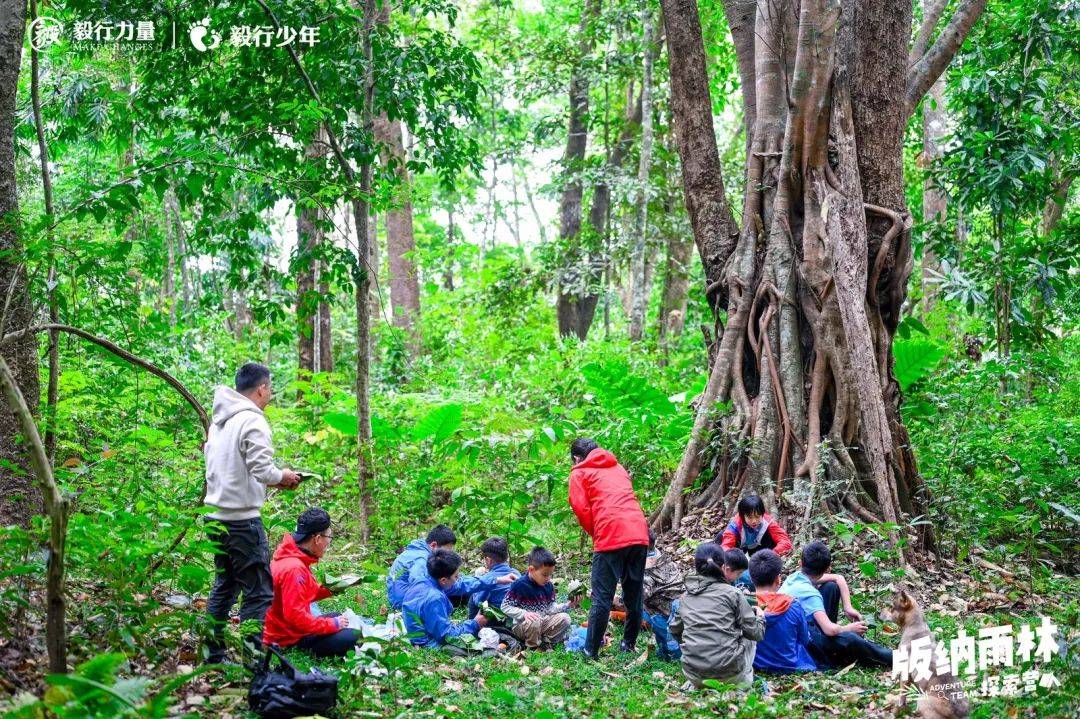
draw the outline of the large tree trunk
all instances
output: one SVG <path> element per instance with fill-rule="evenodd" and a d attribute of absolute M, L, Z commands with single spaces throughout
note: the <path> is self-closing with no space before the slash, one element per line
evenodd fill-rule
<path fill-rule="evenodd" d="M 821 515 L 846 510 L 865 521 L 902 522 L 925 512 L 930 496 L 917 470 L 900 414 L 900 389 L 892 374 L 892 344 L 912 265 L 910 225 L 903 192 L 902 139 L 914 87 L 931 86 L 915 74 L 944 70 L 938 55 L 907 72 L 911 6 L 902 0 L 804 0 L 799 7 L 759 2 L 751 40 L 735 36 L 736 51 L 754 56 L 738 58 L 744 76 L 753 67 L 754 108 L 744 193 L 743 226 L 735 241 L 720 206 L 723 198 L 697 9 L 693 0 L 663 0 L 672 70 L 672 98 L 687 204 L 709 282 L 708 297 L 726 299 L 726 326 L 721 328 L 708 383 L 698 404 L 691 438 L 664 501 L 651 518 L 656 529 L 678 525 L 706 452 L 719 452 L 716 477 L 707 477 L 694 503 L 725 515 L 737 495 L 753 490 L 784 514 L 799 514 L 802 527 Z M 960 45 L 944 33 L 926 55 Z M 932 546 L 932 532 L 923 524 L 919 538 L 924 547 Z M 898 546 L 901 529 L 887 532 L 894 547 Z M 970 11 L 978 3 L 963 2 L 957 12 Z M 720 436 L 711 446 L 708 439 L 719 424 Z"/>
<path fill-rule="evenodd" d="M 26 3 L 22 0 L 0 0 L 0 253 L 0 314 L 4 321 L 1 328 L 5 333 L 30 325 L 31 306 L 19 232 L 14 143 L 14 128 L 17 90 L 26 20 Z M 29 527 L 31 517 L 39 512 L 42 506 L 41 491 L 35 484 L 20 440 L 21 430 L 18 422 L 9 412 L 0 412 L 0 526 L 13 524 L 25 528 Z M 8 365 L 28 406 L 36 410 L 39 399 L 37 344 L 35 337 L 29 336 L 2 349 L 2 356 Z"/>
<path fill-rule="evenodd" d="M 564 183 L 559 206 L 560 229 L 559 234 L 560 242 L 567 252 L 558 285 L 557 316 L 560 336 L 575 335 L 584 340 L 597 302 L 596 290 L 591 286 L 595 279 L 595 272 L 579 243 L 582 226 L 582 207 L 583 185 L 580 177 L 587 144 L 589 101 L 589 78 L 584 64 L 593 47 L 593 36 L 588 27 L 599 11 L 599 0 L 587 0 L 581 16 L 577 54 L 569 85 L 569 113 L 567 141 L 562 161 Z M 587 315 L 590 319 L 588 324 L 582 318 Z"/>
<path fill-rule="evenodd" d="M 647 4 L 642 13 L 644 59 L 641 100 L 642 125 L 642 135 L 639 159 L 637 196 L 635 202 L 634 240 L 631 265 L 632 275 L 632 292 L 629 335 L 632 341 L 640 341 L 643 337 L 650 285 L 647 281 L 646 266 L 647 262 L 648 202 L 648 191 L 653 139 L 652 106 L 652 75 L 653 9 Z"/>
<path fill-rule="evenodd" d="M 391 166 L 399 182 L 398 195 L 393 208 L 388 210 L 385 215 L 386 245 L 390 274 L 390 298 L 394 325 L 408 333 L 410 345 L 415 347 L 418 329 L 416 325 L 420 309 L 420 297 L 417 273 L 413 256 L 415 249 L 411 196 L 411 179 L 407 168 L 401 123 L 397 120 L 390 121 L 384 114 L 374 120 L 375 136 L 382 145 L 382 156 L 384 164 Z"/>

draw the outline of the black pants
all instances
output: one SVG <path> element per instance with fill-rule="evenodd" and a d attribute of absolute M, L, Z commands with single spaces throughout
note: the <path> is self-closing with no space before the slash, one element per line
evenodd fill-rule
<path fill-rule="evenodd" d="M 809 623 L 810 643 L 808 647 L 809 652 L 820 668 L 840 668 L 854 662 L 867 667 L 892 667 L 892 650 L 872 642 L 853 632 L 844 632 L 832 637 L 826 636 L 820 629 L 816 622 L 811 619 Z M 834 582 L 826 582 L 818 587 L 823 599 L 826 613 L 833 622 L 837 621 L 840 602 L 840 593 L 838 585 Z"/>
<path fill-rule="evenodd" d="M 255 620 L 261 624 L 273 600 L 273 585 L 269 567 L 270 551 L 261 518 L 257 518 L 235 521 L 208 520 L 207 531 L 215 549 L 215 582 L 208 598 L 207 611 L 211 621 L 212 637 L 208 644 L 209 653 L 208 661 L 221 661 L 225 656 L 224 627 L 233 606 L 241 596 L 240 621 Z M 261 644 L 261 630 L 249 640 L 255 645 Z"/>
<path fill-rule="evenodd" d="M 624 637 L 624 642 L 630 649 L 634 648 L 643 618 L 643 580 L 648 547 L 644 545 L 635 545 L 605 552 L 594 552 L 591 575 L 591 604 L 585 649 L 588 654 L 596 657 L 602 644 L 606 630 L 617 583 L 621 583 L 623 598 L 627 613 Z"/>
<path fill-rule="evenodd" d="M 344 628 L 332 634 L 304 636 L 295 646 L 299 649 L 308 652 L 318 657 L 342 657 L 349 653 L 359 642 L 361 635 L 359 631 L 349 628 Z"/>

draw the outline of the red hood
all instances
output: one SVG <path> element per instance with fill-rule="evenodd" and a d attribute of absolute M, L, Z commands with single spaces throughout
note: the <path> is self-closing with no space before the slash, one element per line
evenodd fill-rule
<path fill-rule="evenodd" d="M 317 558 L 298 547 L 298 546 L 290 533 L 286 533 L 274 553 L 273 560 L 277 561 L 291 558 L 299 560 L 308 566 L 315 564 L 319 561 Z"/>
<path fill-rule="evenodd" d="M 786 612 L 794 601 L 792 596 L 784 594 L 758 591 L 756 595 L 759 607 L 762 607 L 766 614 L 780 615 Z"/>
<path fill-rule="evenodd" d="M 574 469 L 585 468 L 608 468 L 616 466 L 618 464 L 614 455 L 609 451 L 601 448 L 597 448 L 591 452 L 584 460 L 574 466 Z"/>

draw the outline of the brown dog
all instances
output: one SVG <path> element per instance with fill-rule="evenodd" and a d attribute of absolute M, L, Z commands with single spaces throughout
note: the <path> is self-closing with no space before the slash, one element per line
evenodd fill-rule
<path fill-rule="evenodd" d="M 962 719 L 969 716 L 970 708 L 963 687 L 955 678 L 949 666 L 939 667 L 939 658 L 934 650 L 936 643 L 926 621 L 924 613 L 915 600 L 907 591 L 901 589 L 894 595 L 891 609 L 882 613 L 884 618 L 897 624 L 901 631 L 898 651 L 906 651 L 910 654 L 912 641 L 929 636 L 931 649 L 930 678 L 916 679 L 911 672 L 901 685 L 902 692 L 898 702 L 898 709 L 904 707 L 910 684 L 918 686 L 919 696 L 916 706 L 919 716 L 923 719 Z"/>

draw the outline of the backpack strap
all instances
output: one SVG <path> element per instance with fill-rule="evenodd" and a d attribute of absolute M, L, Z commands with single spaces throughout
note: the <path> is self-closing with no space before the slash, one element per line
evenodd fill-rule
<path fill-rule="evenodd" d="M 276 657 L 288 676 L 295 679 L 297 675 L 296 668 L 285 657 L 279 645 L 273 644 L 266 647 L 264 663 L 264 672 L 269 670 L 269 666 L 272 656 Z"/>

